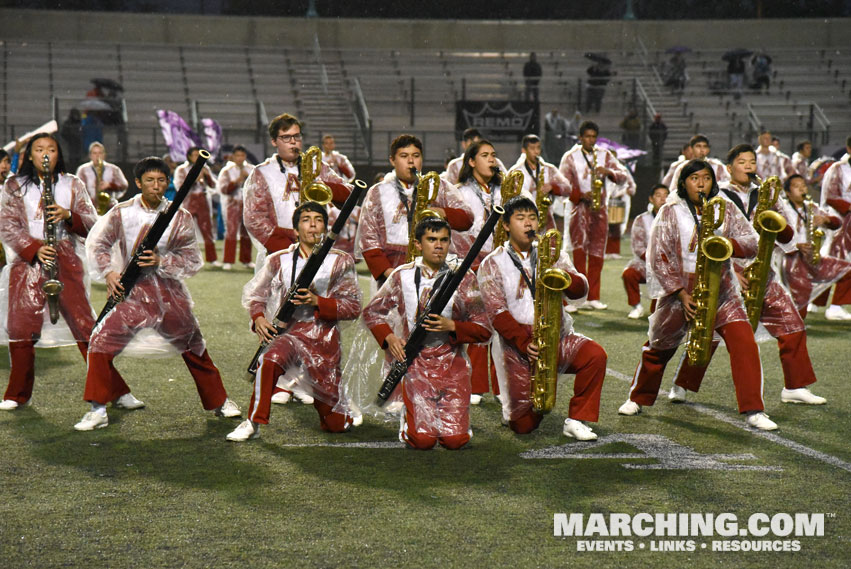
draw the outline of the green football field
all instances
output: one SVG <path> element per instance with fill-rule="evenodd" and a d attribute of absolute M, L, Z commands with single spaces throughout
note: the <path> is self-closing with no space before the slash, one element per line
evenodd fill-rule
<path fill-rule="evenodd" d="M 851 430 L 849 394 L 851 322 L 828 322 L 821 313 L 808 318 L 809 349 L 819 380 L 812 391 L 829 399 L 825 407 L 781 404 L 782 375 L 775 342 L 761 344 L 767 412 L 781 427 L 769 435 L 749 430 L 736 412 L 729 358 L 720 349 L 700 393 L 685 404 L 671 405 L 665 397 L 636 417 L 618 416 L 646 336 L 647 321 L 629 321 L 620 273 L 627 259 L 605 262 L 603 299 L 609 310 L 577 314 L 576 329 L 600 342 L 609 355 L 596 443 L 576 443 L 561 434 L 573 377 L 562 377 L 557 407 L 534 434 L 519 437 L 501 425 L 500 408 L 491 396 L 472 410 L 473 439 L 466 450 L 417 452 L 400 447 L 396 427 L 370 420 L 347 434 L 322 434 L 314 408 L 298 403 L 275 407 L 260 439 L 242 444 L 228 443 L 224 436 L 239 423 L 203 411 L 190 377 L 180 357 L 144 360 L 120 356 L 115 363 L 146 408 L 138 411 L 110 410 L 110 427 L 82 434 L 72 428 L 88 408 L 82 400 L 85 368 L 75 347 L 38 351 L 33 405 L 0 415 L 0 567 L 175 567 L 524 567 L 851 567 L 851 523 L 847 509 L 851 492 Z M 249 271 L 206 269 L 188 282 L 210 353 L 220 369 L 231 397 L 245 410 L 251 390 L 243 372 L 256 346 L 239 299 Z M 716 520 L 712 536 L 681 527 L 669 535 L 606 536 L 590 520 L 611 520 L 610 514 L 625 514 L 637 534 L 643 519 L 663 514 L 695 514 Z M 722 535 L 735 515 L 734 533 L 745 531 L 753 514 L 766 514 L 760 534 Z M 817 522 L 799 536 L 786 523 L 797 515 Z M 96 312 L 104 304 L 104 287 L 94 284 L 92 294 Z M 767 545 L 782 551 L 740 551 Z M 584 524 L 554 524 L 554 520 L 579 520 Z M 668 390 L 674 359 L 662 388 Z M 5 384 L 9 358 L 2 356 Z"/>

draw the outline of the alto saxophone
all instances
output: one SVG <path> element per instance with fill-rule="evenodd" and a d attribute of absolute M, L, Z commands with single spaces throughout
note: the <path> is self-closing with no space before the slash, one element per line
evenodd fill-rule
<path fill-rule="evenodd" d="M 548 194 L 543 194 L 542 190 L 544 182 L 544 166 L 542 161 L 539 157 L 537 161 L 536 190 L 536 205 L 538 210 L 539 230 L 543 231 L 547 224 L 549 208 L 553 202 L 552 196 Z"/>
<path fill-rule="evenodd" d="M 57 278 L 58 272 L 57 229 L 55 223 L 49 220 L 48 207 L 55 204 L 53 189 L 52 173 L 50 169 L 50 160 L 48 155 L 44 153 L 42 164 L 42 172 L 44 176 L 42 197 L 43 203 L 44 227 L 44 244 L 54 249 L 56 255 L 53 260 L 43 262 L 42 265 L 47 277 L 46 281 L 42 284 L 42 289 L 47 298 L 50 320 L 52 324 L 57 323 L 59 316 L 59 295 L 65 285 Z"/>
<path fill-rule="evenodd" d="M 520 194 L 524 183 L 524 176 L 523 172 L 519 170 L 515 170 L 506 175 L 502 173 L 494 166 L 495 174 L 500 176 L 500 204 L 503 208 L 508 200 Z M 497 223 L 494 230 L 493 241 L 494 248 L 503 244 L 508 238 L 507 233 L 503 226 L 503 222 L 508 222 L 508 220 L 503 218 L 503 220 Z"/>
<path fill-rule="evenodd" d="M 824 231 L 815 226 L 814 218 L 816 213 L 816 206 L 809 194 L 805 194 L 805 204 L 807 211 L 807 243 L 811 246 L 812 250 L 810 258 L 810 263 L 815 266 L 819 264 L 821 259 L 821 252 L 820 252 L 825 235 Z"/>
<path fill-rule="evenodd" d="M 591 210 L 595 212 L 600 211 L 602 204 L 602 192 L 604 184 L 604 180 L 598 177 L 596 170 L 597 170 L 597 154 L 596 149 L 592 149 L 593 160 L 591 170 Z"/>
<path fill-rule="evenodd" d="M 538 349 L 538 359 L 531 364 L 531 376 L 530 393 L 533 409 L 537 413 L 544 414 L 550 412 L 555 405 L 558 368 L 558 361 L 563 312 L 562 293 L 571 285 L 571 276 L 565 271 L 553 266 L 559 259 L 562 243 L 562 236 L 556 229 L 551 229 L 541 236 L 536 244 L 538 255 L 537 263 L 534 302 L 534 322 L 533 337 Z"/>
<path fill-rule="evenodd" d="M 409 235 L 408 246 L 406 256 L 406 262 L 410 262 L 422 254 L 417 249 L 415 244 L 416 238 L 415 232 L 416 226 L 422 219 L 433 217 L 441 217 L 439 213 L 428 206 L 437 198 L 441 182 L 438 174 L 432 171 L 423 176 L 418 170 L 412 168 L 412 172 L 417 180 L 417 184 L 415 190 L 415 200 L 412 204 L 414 211 L 409 224 Z"/>
<path fill-rule="evenodd" d="M 695 282 L 692 292 L 692 298 L 696 306 L 695 315 L 690 327 L 685 349 L 690 365 L 702 367 L 708 365 L 711 354 L 711 347 L 719 298 L 723 264 L 733 254 L 733 247 L 730 240 L 722 236 L 714 235 L 714 231 L 724 222 L 726 210 L 726 201 L 718 196 L 707 201 L 705 195 L 701 194 L 703 206 L 697 245 L 698 251 L 695 272 Z"/>
<path fill-rule="evenodd" d="M 785 229 L 787 223 L 784 217 L 778 213 L 770 209 L 776 202 L 782 190 L 782 186 L 778 177 L 772 176 L 761 182 L 758 192 L 758 202 L 754 212 L 753 226 L 759 234 L 759 241 L 758 250 L 755 260 L 744 271 L 743 275 L 749 285 L 744 293 L 745 306 L 753 331 L 757 328 L 761 315 L 774 246 L 777 234 Z"/>
<path fill-rule="evenodd" d="M 324 183 L 320 179 L 322 163 L 322 151 L 316 146 L 312 146 L 305 152 L 300 154 L 299 159 L 300 186 L 299 203 L 305 203 L 309 201 L 317 202 L 321 205 L 326 205 L 332 201 L 332 190 Z"/>
<path fill-rule="evenodd" d="M 100 190 L 100 186 L 103 180 L 104 168 L 104 164 L 103 160 L 99 160 L 93 164 L 96 177 L 95 182 L 95 187 L 97 206 L 97 211 L 100 216 L 105 215 L 109 209 L 111 199 L 108 192 Z"/>

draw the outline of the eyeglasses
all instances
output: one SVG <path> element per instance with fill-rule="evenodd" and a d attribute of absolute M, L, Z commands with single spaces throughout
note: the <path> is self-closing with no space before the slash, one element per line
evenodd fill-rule
<path fill-rule="evenodd" d="M 281 141 L 285 143 L 290 143 L 296 141 L 302 141 L 302 134 L 298 134 L 290 135 L 280 135 L 275 139 Z"/>

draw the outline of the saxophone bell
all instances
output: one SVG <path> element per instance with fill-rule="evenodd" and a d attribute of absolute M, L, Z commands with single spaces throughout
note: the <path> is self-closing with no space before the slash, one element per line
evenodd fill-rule
<path fill-rule="evenodd" d="M 321 205 L 326 205 L 332 201 L 333 194 L 331 189 L 324 183 L 320 179 L 322 163 L 321 155 L 321 151 L 317 146 L 312 146 L 304 153 L 300 154 L 297 160 L 301 177 L 301 183 L 300 202 L 311 201 L 319 203 Z"/>

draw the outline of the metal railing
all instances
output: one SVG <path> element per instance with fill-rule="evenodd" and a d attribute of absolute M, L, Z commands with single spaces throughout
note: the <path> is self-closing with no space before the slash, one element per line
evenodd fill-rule
<path fill-rule="evenodd" d="M 351 86 L 354 98 L 353 105 L 353 117 L 356 124 L 358 132 L 363 141 L 367 157 L 368 162 L 371 163 L 373 154 L 372 149 L 372 123 L 366 101 L 363 94 L 358 78 L 352 78 Z"/>
<path fill-rule="evenodd" d="M 762 130 L 770 127 L 772 134 L 791 136 L 793 147 L 797 138 L 806 138 L 817 144 L 826 144 L 830 142 L 830 132 L 831 122 L 818 104 L 811 101 L 792 101 L 790 102 L 774 102 L 748 103 L 747 110 L 748 135 L 753 136 L 759 134 Z"/>

